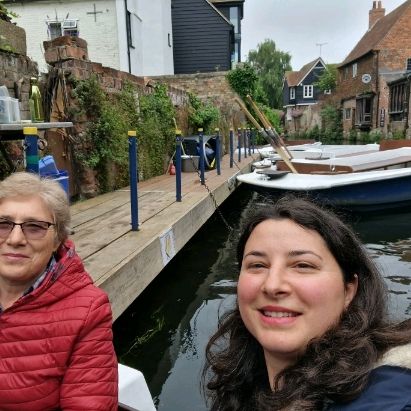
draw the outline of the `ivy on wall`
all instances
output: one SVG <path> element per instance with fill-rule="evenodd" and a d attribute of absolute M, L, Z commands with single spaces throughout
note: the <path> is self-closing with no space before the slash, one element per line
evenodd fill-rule
<path fill-rule="evenodd" d="M 197 133 L 198 128 L 203 128 L 204 133 L 208 134 L 212 133 L 215 127 L 217 127 L 220 117 L 220 112 L 218 108 L 214 106 L 211 102 L 204 102 L 199 99 L 194 93 L 188 93 L 189 97 L 188 118 L 188 123 L 190 128 L 193 133 Z"/>
<path fill-rule="evenodd" d="M 93 76 L 88 79 L 77 83 L 74 92 L 78 105 L 76 116 L 80 118 L 86 116 L 88 125 L 84 133 L 80 133 L 76 154 L 76 159 L 83 167 L 95 169 L 101 192 L 109 191 L 124 186 L 128 184 L 128 146 L 127 131 L 132 130 L 137 130 L 139 154 L 138 158 L 140 179 L 145 179 L 164 173 L 165 165 L 173 152 L 175 138 L 173 125 L 174 109 L 170 99 L 167 94 L 167 88 L 163 85 L 155 85 L 152 94 L 139 96 L 136 88 L 131 83 L 125 83 L 121 91 L 117 93 L 108 94 L 102 88 L 97 78 Z"/>

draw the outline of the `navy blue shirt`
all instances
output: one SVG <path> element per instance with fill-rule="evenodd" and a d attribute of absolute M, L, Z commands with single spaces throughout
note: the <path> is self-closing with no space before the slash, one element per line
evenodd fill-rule
<path fill-rule="evenodd" d="M 411 369 L 393 366 L 382 366 L 375 369 L 371 372 L 368 386 L 358 398 L 346 404 L 335 404 L 330 406 L 326 411 L 411 411 Z"/>

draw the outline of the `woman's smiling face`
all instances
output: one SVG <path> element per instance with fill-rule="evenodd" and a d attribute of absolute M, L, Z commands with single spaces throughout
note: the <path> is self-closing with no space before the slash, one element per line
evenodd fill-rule
<path fill-rule="evenodd" d="M 292 364 L 299 354 L 303 353 L 309 341 L 324 334 L 329 328 L 338 322 L 341 315 L 355 296 L 358 282 L 344 284 L 342 271 L 323 239 L 317 232 L 306 229 L 287 219 L 277 220 L 269 219 L 257 225 L 246 242 L 238 284 L 238 301 L 240 313 L 246 327 L 262 346 L 270 376 L 277 373 L 286 366 Z"/>

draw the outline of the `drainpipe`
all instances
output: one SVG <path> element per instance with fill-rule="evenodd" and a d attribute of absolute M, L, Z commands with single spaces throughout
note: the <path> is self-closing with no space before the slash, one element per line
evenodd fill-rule
<path fill-rule="evenodd" d="M 124 0 L 125 13 L 126 25 L 126 36 L 127 46 L 128 66 L 128 71 L 131 75 L 131 56 L 130 51 L 129 34 L 129 30 L 131 30 L 131 27 L 129 27 L 128 20 L 128 5 L 127 0 Z"/>
<path fill-rule="evenodd" d="M 376 58 L 376 94 L 377 98 L 376 107 L 376 121 L 375 128 L 378 129 L 379 127 L 379 100 L 380 96 L 379 85 L 379 51 L 377 51 L 375 52 Z M 384 126 L 385 128 L 386 123 L 385 121 Z"/>
<path fill-rule="evenodd" d="M 411 88 L 411 74 L 408 74 L 407 77 L 406 96 L 405 104 L 406 110 L 405 128 L 404 126 L 405 135 L 409 127 L 410 106 Z"/>

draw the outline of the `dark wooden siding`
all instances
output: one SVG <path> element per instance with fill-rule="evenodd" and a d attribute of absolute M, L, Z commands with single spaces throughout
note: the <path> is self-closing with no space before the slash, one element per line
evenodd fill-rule
<path fill-rule="evenodd" d="M 223 17 L 204 0 L 172 0 L 173 45 L 174 51 L 174 68 L 175 74 L 184 74 L 200 72 L 210 72 L 218 70 L 224 71 L 231 69 L 231 52 L 233 37 L 233 26 L 226 21 Z"/>

